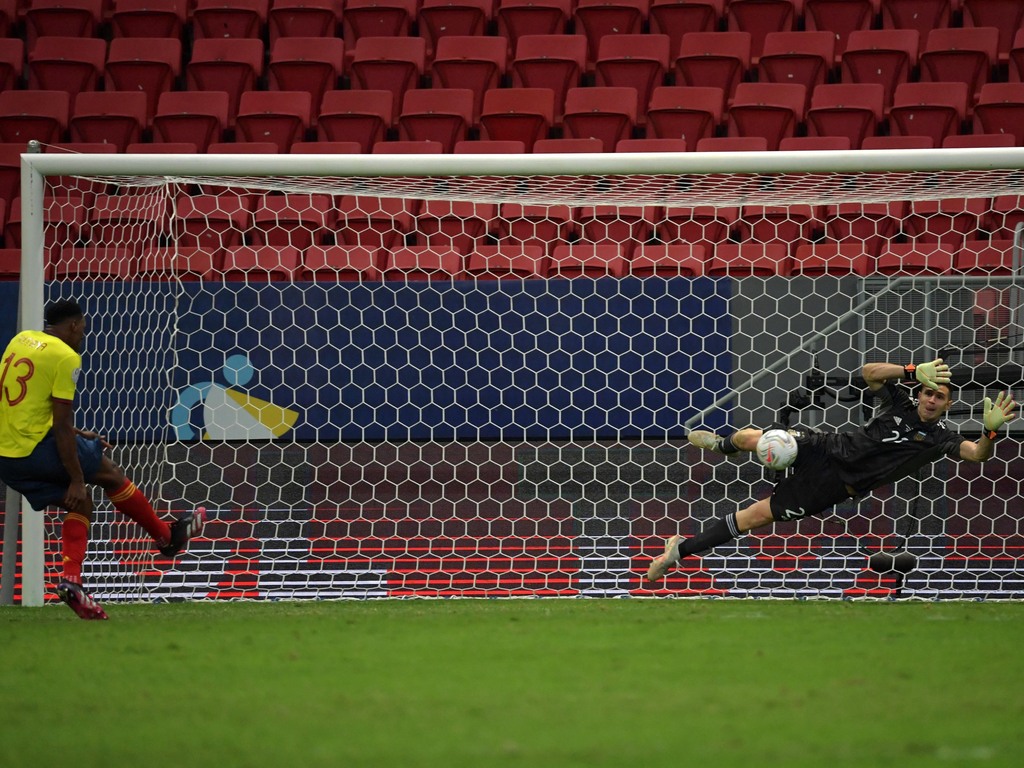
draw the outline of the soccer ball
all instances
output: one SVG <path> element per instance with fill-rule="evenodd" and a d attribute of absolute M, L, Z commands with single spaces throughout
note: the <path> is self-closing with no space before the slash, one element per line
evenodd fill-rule
<path fill-rule="evenodd" d="M 772 429 L 764 432 L 759 439 L 756 448 L 756 452 L 759 459 L 765 466 L 775 470 L 782 470 L 791 466 L 796 459 L 798 448 L 795 438 L 788 431 L 781 429 Z"/>

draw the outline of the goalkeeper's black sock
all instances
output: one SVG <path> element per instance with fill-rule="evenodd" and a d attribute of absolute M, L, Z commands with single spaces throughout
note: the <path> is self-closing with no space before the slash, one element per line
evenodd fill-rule
<path fill-rule="evenodd" d="M 737 525 L 737 513 L 732 513 L 715 521 L 699 534 L 684 541 L 680 546 L 680 556 L 689 555 L 713 548 L 737 538 L 741 535 Z"/>
<path fill-rule="evenodd" d="M 736 433 L 734 432 L 721 436 L 719 443 L 719 451 L 724 455 L 729 455 L 737 453 L 740 450 L 733 444 L 732 436 Z"/>

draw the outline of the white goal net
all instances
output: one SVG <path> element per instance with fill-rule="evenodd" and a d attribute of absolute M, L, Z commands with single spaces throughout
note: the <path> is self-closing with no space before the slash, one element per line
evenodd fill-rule
<path fill-rule="evenodd" d="M 204 505 L 212 517 L 202 537 L 172 562 L 100 498 L 83 577 L 99 600 L 230 598 L 292 599 L 406 596 L 705 596 L 1024 598 L 1020 433 L 1012 428 L 982 466 L 942 460 L 913 477 L 817 518 L 765 528 L 685 564 L 656 586 L 642 580 L 649 562 L 673 532 L 689 533 L 769 492 L 773 476 L 753 459 L 737 461 L 699 452 L 684 439 L 688 429 L 780 424 L 830 430 L 855 428 L 871 414 L 858 374 L 864 362 L 948 359 L 959 391 L 949 421 L 972 440 L 980 433 L 980 400 L 1004 388 L 1024 396 L 1020 232 L 1024 150 L 506 156 L 26 156 L 19 227 L 7 231 L 23 246 L 22 323 L 39 324 L 44 300 L 77 297 L 90 319 L 76 421 L 114 442 L 113 457 L 164 514 Z M 59 514 L 44 514 L 45 581 L 57 578 Z M 917 558 L 909 573 L 872 566 L 871 554 L 908 551 Z"/>

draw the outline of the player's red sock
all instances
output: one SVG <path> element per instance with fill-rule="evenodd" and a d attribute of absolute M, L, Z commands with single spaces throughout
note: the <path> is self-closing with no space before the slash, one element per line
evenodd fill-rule
<path fill-rule="evenodd" d="M 108 498 L 114 504 L 115 508 L 142 526 L 159 545 L 165 544 L 170 538 L 170 529 L 167 523 L 159 519 L 148 499 L 131 481 L 126 479 L 125 483 L 117 490 L 108 494 Z"/>
<path fill-rule="evenodd" d="M 62 526 L 63 579 L 74 583 L 81 584 L 81 571 L 87 547 L 88 537 L 89 519 L 81 515 L 69 512 L 65 515 Z"/>

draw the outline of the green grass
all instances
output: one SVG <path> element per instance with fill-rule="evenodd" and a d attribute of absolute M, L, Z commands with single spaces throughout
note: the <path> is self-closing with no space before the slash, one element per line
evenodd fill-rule
<path fill-rule="evenodd" d="M 516 601 L 400 601 L 138 605 L 109 607 L 110 622 L 81 622 L 62 606 L 0 609 L 0 766 L 154 767 L 471 766 L 587 766 L 768 766 L 840 768 L 844 766 L 1024 766 L 1024 604 L 622 600 L 540 600 Z"/>

